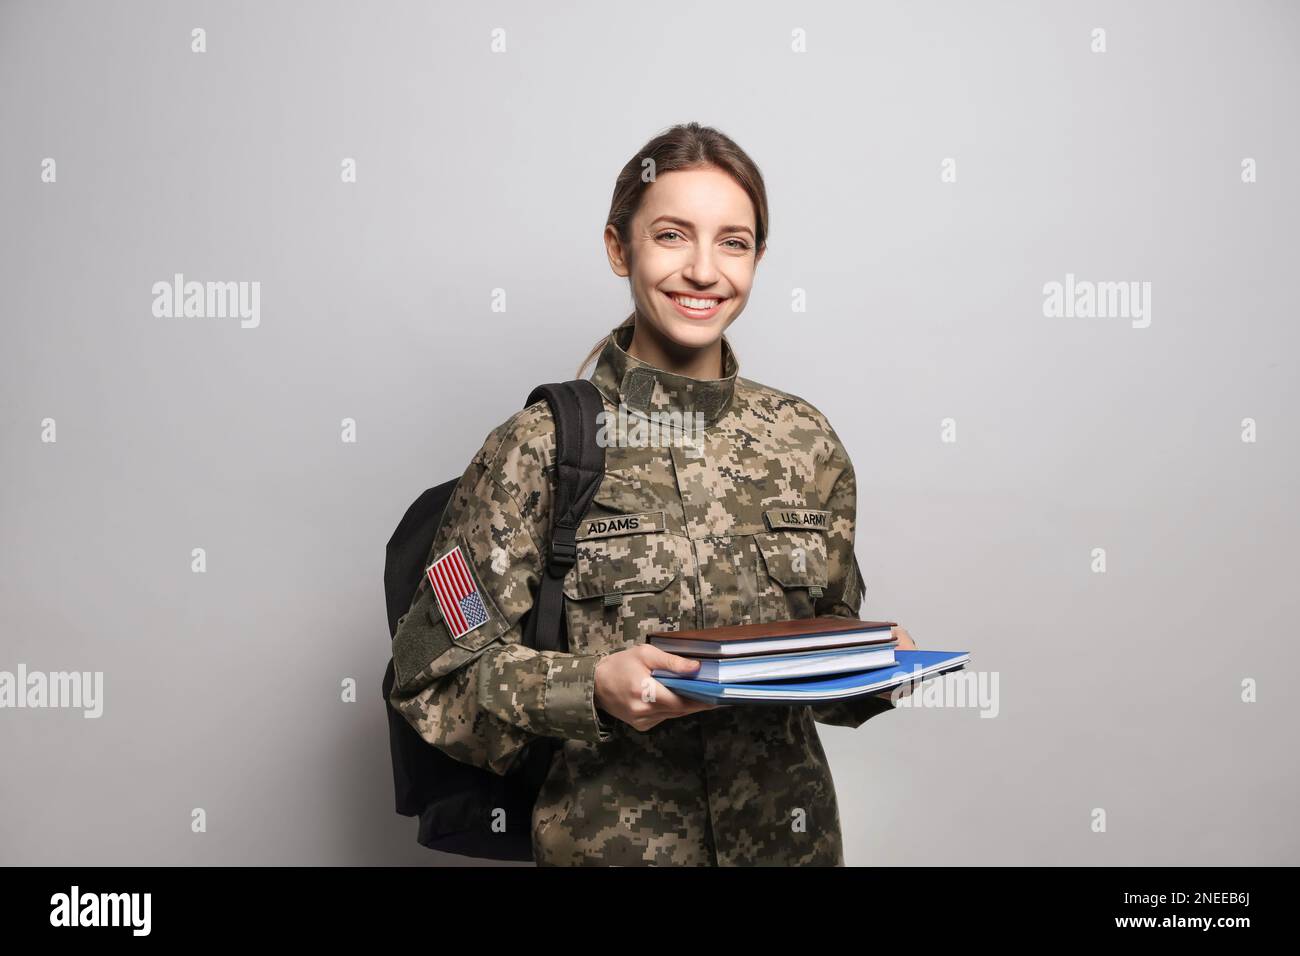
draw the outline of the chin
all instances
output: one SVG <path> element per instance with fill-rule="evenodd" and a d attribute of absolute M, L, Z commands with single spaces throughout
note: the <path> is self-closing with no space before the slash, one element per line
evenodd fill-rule
<path fill-rule="evenodd" d="M 652 321 L 656 330 L 661 336 L 679 347 L 687 349 L 698 349 L 711 345 L 720 339 L 729 323 L 725 308 L 722 313 L 708 320 L 696 320 L 684 317 L 675 312 L 657 314 Z"/>
<path fill-rule="evenodd" d="M 660 330 L 664 336 L 680 347 L 694 349 L 698 349 L 711 345 L 719 339 L 725 330 L 724 322 L 718 320 L 696 321 L 674 317 L 670 319 L 667 327 L 660 326 Z"/>

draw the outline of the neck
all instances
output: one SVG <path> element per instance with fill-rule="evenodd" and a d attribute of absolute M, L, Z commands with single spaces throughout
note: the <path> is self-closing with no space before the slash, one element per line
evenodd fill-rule
<path fill-rule="evenodd" d="M 649 416 L 657 412 L 692 412 L 701 416 L 706 426 L 715 423 L 730 407 L 739 370 L 739 363 L 726 336 L 721 336 L 718 345 L 722 375 L 700 363 L 700 368 L 687 373 L 671 371 L 666 367 L 691 368 L 692 363 L 680 361 L 681 355 L 666 355 L 655 363 L 632 354 L 630 349 L 635 328 L 621 325 L 612 330 L 600 353 L 592 380 L 607 401 L 615 405 L 626 405 L 630 413 Z M 707 353 L 707 349 L 696 349 L 694 353 Z"/>
<path fill-rule="evenodd" d="M 626 350 L 627 354 L 664 371 L 696 379 L 709 380 L 722 378 L 724 374 L 722 355 L 721 338 L 701 348 L 684 347 L 664 336 L 650 322 L 638 321 L 635 325 L 632 338 Z"/>

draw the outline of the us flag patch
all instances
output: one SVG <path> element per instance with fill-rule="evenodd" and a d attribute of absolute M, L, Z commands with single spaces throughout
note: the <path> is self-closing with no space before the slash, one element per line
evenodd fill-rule
<path fill-rule="evenodd" d="M 428 567 L 427 574 L 443 617 L 453 638 L 458 638 L 487 622 L 488 618 L 484 599 L 479 590 L 459 545 Z"/>

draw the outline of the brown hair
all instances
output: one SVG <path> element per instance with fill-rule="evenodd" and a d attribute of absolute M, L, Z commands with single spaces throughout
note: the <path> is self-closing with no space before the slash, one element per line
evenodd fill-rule
<path fill-rule="evenodd" d="M 650 159 L 653 176 L 676 170 L 714 166 L 731 175 L 750 197 L 755 211 L 755 254 L 764 248 L 768 225 L 768 205 L 763 177 L 756 164 L 733 140 L 716 129 L 693 122 L 672 127 L 647 142 L 625 165 L 617 177 L 607 222 L 614 227 L 630 258 L 631 221 L 653 179 L 643 179 L 645 161 Z M 584 370 L 600 353 L 611 336 L 607 333 L 594 346 L 578 368 L 577 377 L 582 379 Z M 635 310 L 618 327 L 635 324 Z"/>

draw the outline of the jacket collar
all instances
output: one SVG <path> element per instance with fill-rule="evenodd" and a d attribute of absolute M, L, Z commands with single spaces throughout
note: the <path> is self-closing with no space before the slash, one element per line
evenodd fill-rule
<path fill-rule="evenodd" d="M 705 425 L 711 425 L 723 416 L 730 405 L 738 372 L 738 361 L 725 333 L 722 337 L 723 379 L 697 379 L 664 371 L 630 355 L 627 351 L 634 329 L 631 325 L 615 327 L 600 354 L 591 379 L 599 391 L 615 405 L 625 404 L 630 412 L 645 415 L 655 412 L 690 413 L 701 416 Z"/>

